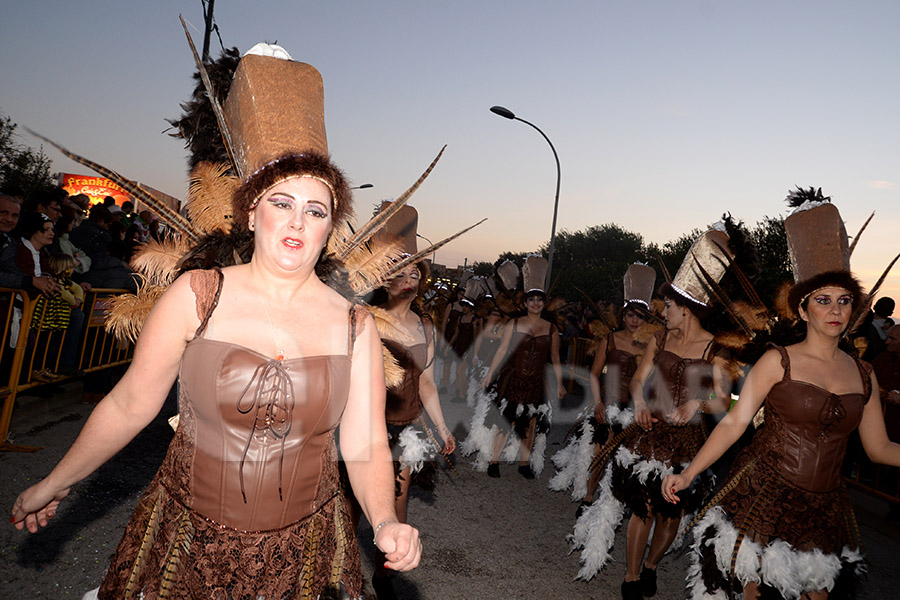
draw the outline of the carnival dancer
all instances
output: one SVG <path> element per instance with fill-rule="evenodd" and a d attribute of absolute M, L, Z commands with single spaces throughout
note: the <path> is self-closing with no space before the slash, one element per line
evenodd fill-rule
<path fill-rule="evenodd" d="M 701 320 L 710 312 L 710 295 L 698 265 L 717 280 L 722 277 L 728 264 L 725 254 L 729 239 L 721 222 L 699 237 L 692 246 L 673 280 L 661 286 L 660 293 L 664 297 L 666 329 L 651 339 L 631 383 L 635 423 L 605 445 L 597 459 L 606 462 L 599 485 L 599 495 L 577 520 L 571 540 L 576 548 L 583 548 L 578 578 L 591 579 L 608 560 L 616 530 L 627 508 L 631 514 L 627 527 L 625 579 L 621 587 L 623 600 L 655 596 L 657 565 L 674 540 L 685 514 L 699 509 L 711 487 L 711 474 L 691 488 L 686 507 L 674 507 L 662 498 L 657 485 L 664 475 L 683 468 L 700 447 L 707 436 L 701 413 L 717 413 L 725 410 L 724 399 L 731 397 L 726 359 L 720 356 L 711 333 L 702 328 Z"/>
<path fill-rule="evenodd" d="M 865 450 L 872 461 L 900 466 L 900 445 L 890 442 L 886 434 L 877 383 L 870 366 L 844 351 L 841 342 L 853 325 L 855 315 L 864 311 L 868 300 L 849 268 L 848 238 L 837 208 L 819 194 L 821 201 L 805 203 L 784 221 L 795 282 L 787 297 L 788 307 L 806 330 L 801 342 L 769 349 L 752 368 L 742 388 L 739 401 L 718 426 L 684 472 L 666 477 L 660 486 L 666 499 L 677 507 L 683 490 L 741 436 L 762 406 L 765 422 L 733 465 L 728 481 L 694 530 L 693 561 L 687 578 L 690 598 L 724 598 L 743 592 L 743 598 L 855 598 L 854 588 L 865 571 L 859 535 L 848 494 L 840 473 L 849 434 L 858 429 Z"/>
<path fill-rule="evenodd" d="M 319 598 L 362 595 L 358 550 L 338 481 L 335 429 L 341 424 L 341 450 L 353 488 L 369 521 L 375 524 L 375 542 L 394 571 L 414 569 L 422 552 L 416 529 L 400 522 L 395 512 L 390 455 L 384 419 L 382 350 L 372 317 L 316 277 L 336 266 L 331 250 L 353 214 L 348 181 L 328 158 L 324 126 L 322 79 L 313 66 L 269 56 L 248 55 L 241 59 L 224 108 L 238 168 L 247 175 L 235 193 L 232 234 L 252 236 L 252 257 L 247 263 L 210 271 L 192 271 L 175 280 L 154 306 L 142 329 L 131 368 L 94 410 L 72 447 L 47 477 L 22 493 L 11 508 L 14 526 L 34 532 L 54 516 L 70 488 L 118 452 L 156 416 L 177 376 L 180 381 L 179 424 L 162 466 L 139 502 L 98 593 L 101 600 L 137 597 Z"/>
<path fill-rule="evenodd" d="M 563 491 L 572 486 L 572 500 L 581 500 L 576 517 L 593 501 L 593 496 L 602 468 L 601 460 L 594 460 L 613 433 L 617 433 L 633 421 L 630 394 L 630 384 L 650 337 L 659 327 L 647 321 L 651 313 L 650 303 L 655 287 L 656 273 L 653 268 L 641 263 L 633 263 L 627 270 L 623 279 L 624 302 L 619 312 L 620 329 L 610 332 L 599 341 L 589 375 L 592 401 L 589 414 L 573 429 L 577 434 L 571 436 L 567 445 L 553 456 L 552 460 L 558 471 L 549 483 L 550 490 Z M 603 381 L 601 394 L 601 375 Z"/>
<path fill-rule="evenodd" d="M 380 327 L 382 341 L 403 370 L 403 378 L 399 385 L 387 388 L 386 417 L 390 446 L 394 460 L 395 488 L 395 510 L 400 523 L 406 523 L 408 494 L 411 482 L 415 482 L 427 490 L 433 489 L 438 454 L 450 455 L 455 449 L 457 442 L 445 423 L 434 378 L 435 330 L 430 317 L 422 313 L 415 303 L 428 277 L 428 267 L 424 260 L 403 268 L 383 287 L 383 293 L 371 301 L 386 311 L 391 326 Z M 405 257 L 416 253 L 417 211 L 407 204 L 383 226 L 378 235 L 382 238 L 395 238 L 402 242 Z M 379 600 L 397 597 L 382 556 L 378 558 L 372 582 Z M 442 441 L 443 451 L 439 448 L 425 420 L 423 409 L 434 425 Z"/>
<path fill-rule="evenodd" d="M 481 286 L 483 279 L 476 277 L 470 277 L 466 283 L 464 292 L 459 301 L 461 313 L 456 321 L 455 329 L 448 343 L 456 359 L 454 388 L 455 394 L 453 401 L 461 402 L 467 397 L 469 380 L 467 376 L 468 367 L 472 361 L 472 355 L 471 350 L 475 341 L 481 333 L 482 322 L 475 310 L 477 300 L 483 291 Z"/>
<path fill-rule="evenodd" d="M 466 282 L 475 274 L 470 270 L 464 270 L 456 287 L 451 293 L 443 315 L 441 329 L 443 343 L 439 345 L 441 362 L 441 380 L 440 391 L 443 392 L 450 389 L 451 374 L 454 364 L 458 359 L 450 343 L 456 333 L 459 320 L 463 312 L 462 298 L 464 294 Z"/>
<path fill-rule="evenodd" d="M 500 477 L 499 462 L 501 455 L 510 463 L 519 457 L 519 473 L 527 479 L 532 479 L 543 471 L 546 443 L 546 435 L 551 423 L 551 405 L 547 397 L 546 382 L 547 362 L 551 362 L 558 398 L 565 396 L 559 357 L 559 335 L 556 325 L 543 317 L 547 296 L 543 286 L 548 262 L 541 256 L 529 255 L 523 267 L 524 296 L 526 312 L 524 316 L 512 319 L 505 327 L 502 340 L 489 369 L 482 382 L 484 393 L 477 404 L 471 430 L 464 450 L 467 455 L 476 452 L 475 469 L 487 470 L 489 477 Z"/>

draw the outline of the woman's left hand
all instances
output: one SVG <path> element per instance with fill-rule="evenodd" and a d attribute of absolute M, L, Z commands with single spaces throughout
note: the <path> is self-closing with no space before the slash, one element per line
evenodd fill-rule
<path fill-rule="evenodd" d="M 418 566 L 421 556 L 422 549 L 418 530 L 407 524 L 397 522 L 385 523 L 379 530 L 375 538 L 375 544 L 385 555 L 386 562 L 384 566 L 395 571 L 409 571 Z"/>
<path fill-rule="evenodd" d="M 565 386 L 564 386 L 562 382 L 558 383 L 557 395 L 559 400 L 561 400 L 567 395 L 567 391 Z"/>
<path fill-rule="evenodd" d="M 697 413 L 700 407 L 700 402 L 697 400 L 689 400 L 665 416 L 669 424 L 676 426 L 683 426 L 689 424 Z"/>
<path fill-rule="evenodd" d="M 445 456 L 453 453 L 456 448 L 456 442 L 455 438 L 446 426 L 439 427 L 439 433 L 443 442 L 443 448 L 442 452 Z"/>

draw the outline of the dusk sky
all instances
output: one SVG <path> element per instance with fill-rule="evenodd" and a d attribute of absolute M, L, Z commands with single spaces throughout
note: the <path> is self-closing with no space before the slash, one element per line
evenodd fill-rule
<path fill-rule="evenodd" d="M 356 192 L 357 214 L 367 216 L 380 200 L 397 196 L 417 178 L 445 143 L 445 156 L 411 202 L 420 212 L 419 232 L 435 241 L 485 217 L 490 220 L 437 253 L 437 262 L 449 264 L 495 259 L 502 251 L 533 251 L 549 240 L 557 170 L 549 146 L 533 128 L 489 113 L 490 106 L 502 105 L 541 128 L 555 144 L 562 168 L 558 229 L 573 231 L 612 222 L 660 244 L 716 221 L 726 210 L 751 225 L 767 216 L 787 215 L 784 197 L 794 187 L 820 186 L 839 208 L 852 236 L 873 210 L 877 213 L 852 257 L 853 268 L 868 288 L 900 247 L 900 2 L 777 1 L 594 1 L 310 2 L 217 0 L 214 16 L 224 45 L 244 51 L 261 40 L 280 44 L 296 59 L 317 66 L 325 81 L 327 139 L 333 158 L 357 185 L 371 182 L 375 188 Z M 0 27 L 0 112 L 74 151 L 181 199 L 188 188 L 183 143 L 163 133 L 191 92 L 194 65 L 177 15 L 186 17 L 198 47 L 204 38 L 201 1 L 5 1 Z M 55 171 L 90 173 L 48 147 Z M 882 293 L 900 299 L 900 268 L 895 269 Z M 23 132 L 20 141 L 38 149 L 40 142 Z M 213 55 L 222 48 L 214 35 Z"/>

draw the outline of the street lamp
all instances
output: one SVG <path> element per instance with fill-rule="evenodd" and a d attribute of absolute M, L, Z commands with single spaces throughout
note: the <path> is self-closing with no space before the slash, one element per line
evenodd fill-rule
<path fill-rule="evenodd" d="M 416 237 L 418 237 L 424 239 L 430 246 L 434 246 L 433 242 L 431 240 L 424 236 L 418 233 L 416 233 Z M 436 250 L 434 250 L 432 257 L 432 264 L 436 264 Z"/>
<path fill-rule="evenodd" d="M 489 111 L 502 117 L 512 120 L 518 120 L 530 126 L 539 132 L 544 138 L 550 146 L 556 162 L 557 172 L 557 177 L 553 216 L 549 252 L 549 256 L 545 284 L 545 290 L 549 290 L 551 278 L 555 246 L 555 234 L 556 230 L 560 183 L 561 174 L 559 161 L 557 153 L 551 141 L 542 130 L 532 123 L 516 116 L 513 112 L 506 108 L 501 106 L 492 106 Z"/>

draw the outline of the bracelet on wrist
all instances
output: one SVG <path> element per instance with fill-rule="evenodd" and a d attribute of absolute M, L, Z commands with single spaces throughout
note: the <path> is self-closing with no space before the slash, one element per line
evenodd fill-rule
<path fill-rule="evenodd" d="M 384 520 L 375 527 L 373 534 L 373 544 L 377 546 L 376 541 L 377 535 L 381 528 L 387 524 L 397 522 L 395 521 Z"/>

